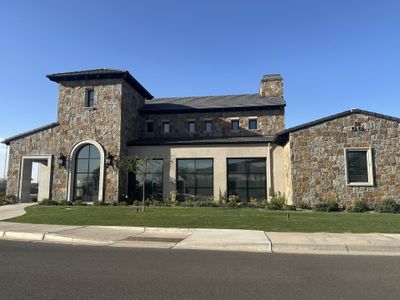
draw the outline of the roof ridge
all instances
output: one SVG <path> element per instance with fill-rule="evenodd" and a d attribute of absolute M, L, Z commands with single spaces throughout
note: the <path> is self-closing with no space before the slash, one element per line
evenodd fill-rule
<path fill-rule="evenodd" d="M 238 96 L 242 96 L 255 95 L 259 93 L 246 93 L 244 94 L 237 94 L 219 95 L 211 95 L 193 96 L 186 96 L 170 97 L 154 98 L 150 101 L 162 100 L 167 99 L 174 99 L 191 98 L 198 98 L 215 97 L 221 97 Z"/>

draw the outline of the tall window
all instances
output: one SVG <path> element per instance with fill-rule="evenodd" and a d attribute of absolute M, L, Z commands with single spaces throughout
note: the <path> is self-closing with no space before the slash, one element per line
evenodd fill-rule
<path fill-rule="evenodd" d="M 87 90 L 86 99 L 86 107 L 94 107 L 94 91 L 92 88 L 91 90 Z"/>
<path fill-rule="evenodd" d="M 197 196 L 201 198 L 205 198 L 213 195 L 213 159 L 177 159 L 177 190 L 180 195 L 185 196 Z"/>
<path fill-rule="evenodd" d="M 163 132 L 165 134 L 169 134 L 170 132 L 170 123 L 168 121 L 164 121 L 162 124 Z"/>
<path fill-rule="evenodd" d="M 190 133 L 195 133 L 195 121 L 188 121 L 187 124 L 187 131 Z"/>
<path fill-rule="evenodd" d="M 347 180 L 347 185 L 373 185 L 372 155 L 372 150 L 369 148 L 355 148 L 353 149 L 345 149 L 346 168 Z"/>
<path fill-rule="evenodd" d="M 205 123 L 205 131 L 208 132 L 212 132 L 213 130 L 213 121 L 211 120 L 206 120 Z"/>
<path fill-rule="evenodd" d="M 148 162 L 148 168 L 146 176 L 145 185 L 145 199 L 154 199 L 159 201 L 163 200 L 163 159 L 153 159 Z M 136 174 L 130 173 L 128 179 L 128 195 L 131 199 L 140 200 L 142 199 L 143 187 L 144 165 L 140 165 L 138 170 L 137 170 Z"/>
<path fill-rule="evenodd" d="M 74 200 L 89 201 L 93 201 L 98 200 L 99 187 L 100 167 L 100 154 L 98 149 L 94 145 L 88 144 L 78 150 L 75 160 L 74 193 Z"/>
<path fill-rule="evenodd" d="M 266 198 L 266 158 L 233 158 L 227 160 L 228 186 L 228 195 L 238 195 L 243 202 L 252 199 L 250 198 L 262 199 Z"/>

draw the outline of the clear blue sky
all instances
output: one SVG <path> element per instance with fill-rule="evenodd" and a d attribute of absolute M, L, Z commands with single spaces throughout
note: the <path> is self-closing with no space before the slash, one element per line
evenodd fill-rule
<path fill-rule="evenodd" d="M 127 69 L 156 97 L 196 95 L 210 95 L 252 93 L 257 92 L 262 74 L 281 73 L 285 80 L 286 126 L 289 127 L 327 115 L 356 107 L 400 117 L 400 1 L 268 1 L 214 1 L 117 1 L 3 1 L 0 5 L 0 105 L 0 137 L 7 137 L 55 121 L 57 104 L 57 86 L 44 77 L 50 73 L 105 67 Z"/>

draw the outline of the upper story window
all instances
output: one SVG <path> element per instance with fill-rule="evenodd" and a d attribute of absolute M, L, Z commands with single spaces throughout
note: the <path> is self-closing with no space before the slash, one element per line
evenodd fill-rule
<path fill-rule="evenodd" d="M 251 118 L 250 117 L 248 126 L 249 130 L 256 130 L 257 128 L 257 119 L 255 118 Z"/>
<path fill-rule="evenodd" d="M 188 121 L 187 124 L 187 131 L 190 133 L 195 133 L 195 121 Z"/>
<path fill-rule="evenodd" d="M 86 99 L 85 106 L 88 107 L 94 107 L 94 91 L 93 89 L 89 89 L 88 91 L 87 89 L 86 95 Z"/>
<path fill-rule="evenodd" d="M 371 186 L 374 184 L 373 179 L 372 156 L 372 152 L 371 148 L 345 148 L 346 173 L 346 177 L 347 185 L 354 186 Z"/>
<path fill-rule="evenodd" d="M 163 133 L 165 134 L 169 134 L 170 132 L 170 122 L 168 121 L 163 121 L 162 125 Z"/>
<path fill-rule="evenodd" d="M 154 131 L 154 125 L 153 121 L 147 121 L 146 124 L 146 131 L 144 132 L 149 133 L 153 133 Z"/>
<path fill-rule="evenodd" d="M 211 120 L 206 120 L 205 123 L 205 132 L 212 132 L 213 130 L 213 121 Z"/>
<path fill-rule="evenodd" d="M 232 119 L 231 122 L 231 130 L 234 131 L 238 131 L 240 129 L 239 126 L 239 119 Z"/>

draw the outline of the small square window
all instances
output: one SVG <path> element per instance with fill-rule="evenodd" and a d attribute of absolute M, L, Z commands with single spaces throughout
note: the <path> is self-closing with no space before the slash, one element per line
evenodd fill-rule
<path fill-rule="evenodd" d="M 256 130 L 257 128 L 257 119 L 249 119 L 249 130 Z"/>
<path fill-rule="evenodd" d="M 146 133 L 153 133 L 154 131 L 154 124 L 151 120 L 151 122 L 146 122 Z"/>
<path fill-rule="evenodd" d="M 357 186 L 373 185 L 372 157 L 372 150 L 367 148 L 368 149 L 360 148 L 356 148 L 352 149 L 345 149 L 346 171 L 347 183 L 348 185 Z"/>
<path fill-rule="evenodd" d="M 94 91 L 92 88 L 91 90 L 87 90 L 86 99 L 86 107 L 93 107 L 94 105 Z"/>
<path fill-rule="evenodd" d="M 240 130 L 239 129 L 239 120 L 231 120 L 231 130 L 236 131 Z"/>
<path fill-rule="evenodd" d="M 213 130 L 213 121 L 211 120 L 206 120 L 205 123 L 205 131 L 208 132 L 212 132 Z"/>
<path fill-rule="evenodd" d="M 195 121 L 188 121 L 187 124 L 187 131 L 190 133 L 195 133 Z"/>
<path fill-rule="evenodd" d="M 168 122 L 163 122 L 163 133 L 166 134 L 170 133 L 170 123 Z"/>

